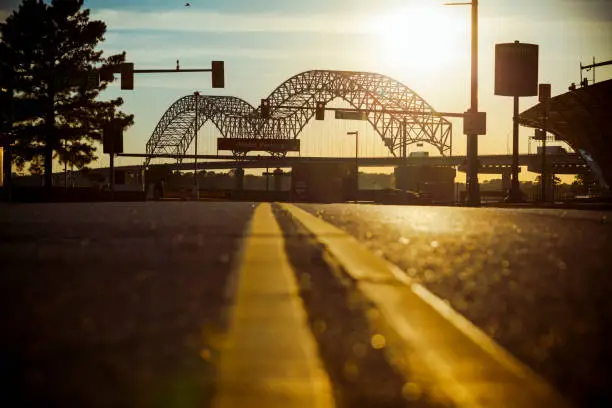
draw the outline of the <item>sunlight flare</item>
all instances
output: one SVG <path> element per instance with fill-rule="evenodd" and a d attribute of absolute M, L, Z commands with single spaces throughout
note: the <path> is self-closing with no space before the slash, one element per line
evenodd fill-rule
<path fill-rule="evenodd" d="M 423 70 L 437 70 L 456 59 L 462 52 L 461 48 L 466 42 L 466 26 L 464 21 L 441 7 L 437 8 L 416 8 L 404 9 L 371 18 L 367 24 L 369 30 L 373 35 L 377 44 L 380 59 L 389 69 L 402 68 L 417 68 Z"/>

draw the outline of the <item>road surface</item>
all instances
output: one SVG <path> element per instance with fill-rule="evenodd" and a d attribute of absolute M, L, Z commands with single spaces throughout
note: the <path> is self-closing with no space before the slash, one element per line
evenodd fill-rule
<path fill-rule="evenodd" d="M 494 406 L 543 406 L 541 401 L 570 402 L 579 407 L 611 406 L 611 352 L 612 226 L 608 213 L 583 211 L 480 209 L 339 204 L 286 206 L 249 203 L 148 202 L 118 203 L 13 205 L 0 207 L 0 301 L 6 316 L 0 321 L 0 405 L 5 406 L 177 407 L 214 406 L 298 406 L 409 406 L 413 407 Z"/>

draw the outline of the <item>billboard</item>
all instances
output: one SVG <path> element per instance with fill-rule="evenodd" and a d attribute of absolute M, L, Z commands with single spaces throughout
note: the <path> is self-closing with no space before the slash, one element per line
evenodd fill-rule
<path fill-rule="evenodd" d="M 251 138 L 219 138 L 217 141 L 217 149 L 220 150 L 239 151 L 243 152 L 254 151 L 281 152 L 300 151 L 300 141 L 297 139 L 273 139 Z"/>
<path fill-rule="evenodd" d="M 495 49 L 495 95 L 510 96 L 536 96 L 538 93 L 538 53 L 539 49 L 538 45 L 515 42 L 513 43 L 496 44 Z"/>
<path fill-rule="evenodd" d="M 105 125 L 103 131 L 103 151 L 105 154 L 118 153 L 123 153 L 123 129 L 119 122 L 115 121 Z"/>
<path fill-rule="evenodd" d="M 347 110 L 336 110 L 335 113 L 335 119 L 352 120 L 367 120 L 367 114 L 366 112 Z"/>

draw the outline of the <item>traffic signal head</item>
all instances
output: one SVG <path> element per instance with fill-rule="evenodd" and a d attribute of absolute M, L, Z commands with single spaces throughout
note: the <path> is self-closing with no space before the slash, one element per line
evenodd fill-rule
<path fill-rule="evenodd" d="M 539 102 L 547 102 L 551 97 L 551 85 L 549 84 L 539 84 L 538 91 L 538 98 Z"/>
<path fill-rule="evenodd" d="M 317 120 L 324 120 L 325 116 L 325 102 L 318 102 L 316 103 L 315 118 Z"/>
<path fill-rule="evenodd" d="M 121 90 L 134 90 L 134 63 L 123 63 L 121 66 Z"/>
<path fill-rule="evenodd" d="M 261 117 L 265 119 L 269 119 L 270 117 L 270 101 L 267 99 L 261 99 L 261 103 L 260 107 L 261 113 Z"/>
<path fill-rule="evenodd" d="M 212 61 L 212 88 L 224 88 L 224 61 Z"/>

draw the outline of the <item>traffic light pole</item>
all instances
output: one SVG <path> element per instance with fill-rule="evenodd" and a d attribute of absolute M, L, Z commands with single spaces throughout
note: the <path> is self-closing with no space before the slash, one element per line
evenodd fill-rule
<path fill-rule="evenodd" d="M 10 202 L 12 198 L 12 150 L 13 136 L 12 132 L 14 117 L 14 93 L 13 76 L 10 74 L 9 79 L 8 89 L 6 90 L 7 96 L 8 113 L 6 115 L 6 123 L 0 123 L 6 130 L 5 137 L 6 139 L 3 144 L 4 153 L 3 162 L 3 169 L 4 173 L 3 188 L 6 201 Z"/>
<path fill-rule="evenodd" d="M 224 88 L 225 83 L 224 66 L 224 61 L 212 61 L 211 68 L 197 69 L 181 69 L 179 65 L 178 59 L 176 69 L 131 69 L 132 74 L 168 73 L 183 73 L 206 72 L 212 72 L 212 88 Z M 121 89 L 133 89 L 133 86 L 127 87 Z M 123 71 L 122 73 L 122 79 L 123 77 Z M 133 64 L 131 64 L 133 68 Z"/>
<path fill-rule="evenodd" d="M 198 113 L 199 107 L 198 108 L 199 98 L 199 92 L 195 92 L 195 110 L 194 133 L 194 144 L 195 149 L 194 168 L 194 177 L 193 196 L 194 200 L 199 201 L 199 186 L 197 173 L 198 169 L 197 161 L 198 143 L 198 121 L 199 117 Z"/>
<path fill-rule="evenodd" d="M 115 175 L 114 160 L 115 154 L 114 149 L 114 145 L 113 147 L 113 152 L 112 150 L 109 156 L 110 156 L 110 187 L 111 201 L 114 201 L 115 185 Z"/>

